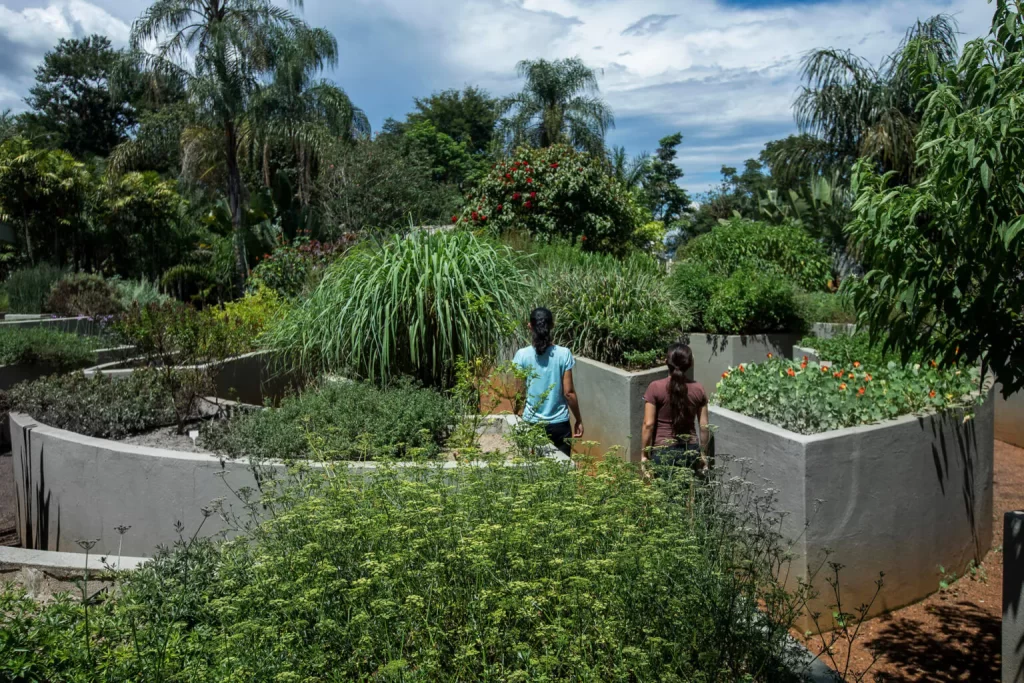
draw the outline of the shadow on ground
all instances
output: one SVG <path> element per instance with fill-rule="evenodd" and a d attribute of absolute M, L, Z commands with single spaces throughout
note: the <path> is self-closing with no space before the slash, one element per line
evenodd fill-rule
<path fill-rule="evenodd" d="M 933 681 L 938 683 L 966 681 L 999 681 L 1001 676 L 1000 621 L 984 611 L 972 602 L 962 601 L 928 608 L 928 613 L 937 623 L 937 628 L 925 630 L 921 622 L 913 618 L 890 618 L 871 646 L 873 652 L 886 660 L 894 668 L 898 668 L 900 673 L 877 673 L 874 680 L 886 683 L 907 683 L 921 681 Z"/>

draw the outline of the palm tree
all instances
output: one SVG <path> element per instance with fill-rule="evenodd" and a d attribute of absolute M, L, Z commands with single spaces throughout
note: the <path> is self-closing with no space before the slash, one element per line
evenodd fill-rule
<path fill-rule="evenodd" d="M 919 105 L 936 84 L 936 74 L 955 60 L 958 51 L 956 21 L 948 15 L 937 15 L 910 28 L 895 52 L 883 59 L 878 68 L 849 51 L 832 49 L 815 50 L 802 59 L 802 77 L 805 84 L 794 105 L 796 120 L 802 136 L 794 137 L 791 144 L 779 145 L 768 160 L 772 168 L 786 169 L 790 175 L 807 177 L 837 171 L 845 183 L 854 161 L 861 157 L 873 158 L 881 171 L 895 171 L 902 182 L 912 182 L 915 175 L 914 141 L 920 121 Z"/>
<path fill-rule="evenodd" d="M 0 142 L 14 136 L 16 129 L 16 119 L 12 114 L 11 109 L 6 109 L 0 112 Z"/>
<path fill-rule="evenodd" d="M 638 189 L 642 186 L 650 168 L 650 156 L 648 152 L 643 152 L 629 159 L 623 146 L 613 146 L 608 153 L 608 163 L 612 175 L 627 187 L 631 189 Z"/>
<path fill-rule="evenodd" d="M 325 67 L 336 64 L 337 46 L 331 33 L 322 29 L 301 29 L 290 39 L 284 35 L 276 42 L 279 46 L 272 82 L 254 95 L 246 135 L 252 148 L 260 150 L 264 185 L 271 187 L 270 149 L 275 142 L 285 141 L 290 145 L 298 166 L 298 195 L 302 207 L 309 207 L 313 182 L 313 171 L 318 160 L 335 144 L 369 136 L 372 128 L 364 112 L 354 105 L 344 90 L 327 80 L 318 80 L 313 77 Z"/>
<path fill-rule="evenodd" d="M 596 72 L 577 57 L 552 61 L 542 59 L 521 61 L 517 66 L 517 74 L 527 80 L 521 92 L 502 100 L 501 107 L 506 116 L 503 123 L 513 147 L 525 144 L 537 147 L 545 147 L 558 143 L 565 143 L 599 156 L 604 156 L 604 137 L 607 130 L 615 125 L 610 107 L 600 98 Z"/>
<path fill-rule="evenodd" d="M 183 158 L 204 161 L 203 174 L 209 174 L 211 161 L 222 167 L 235 241 L 236 275 L 240 284 L 247 271 L 243 229 L 245 191 L 239 165 L 240 132 L 246 127 L 250 103 L 264 76 L 272 71 L 282 37 L 296 34 L 306 26 L 292 12 L 267 0 L 156 0 L 133 25 L 130 40 L 131 48 L 148 73 L 169 74 L 183 82 L 190 106 L 191 118 L 182 136 Z M 124 164 L 139 147 L 137 140 L 121 151 L 115 161 Z M 156 48 L 152 53 L 143 49 L 155 42 Z M 216 143 L 216 154 L 210 154 L 210 142 Z M 301 0 L 292 0 L 292 4 L 301 7 Z"/>

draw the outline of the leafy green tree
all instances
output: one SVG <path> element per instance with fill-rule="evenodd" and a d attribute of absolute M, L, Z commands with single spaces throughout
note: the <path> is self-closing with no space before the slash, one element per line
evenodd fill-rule
<path fill-rule="evenodd" d="M 95 202 L 93 222 L 100 235 L 103 250 L 114 272 L 123 277 L 156 281 L 169 268 L 183 261 L 195 245 L 194 234 L 188 230 L 188 222 L 182 220 L 184 206 L 174 181 L 164 180 L 155 172 L 138 173 L 133 171 L 99 184 Z"/>
<path fill-rule="evenodd" d="M 957 55 L 957 23 L 951 16 L 938 15 L 910 27 L 899 47 L 876 67 L 850 51 L 831 49 L 816 50 L 803 57 L 802 76 L 805 84 L 794 105 L 797 123 L 801 132 L 824 143 L 818 146 L 807 137 L 772 149 L 772 168 L 789 167 L 789 173 L 807 177 L 812 174 L 838 172 L 846 178 L 854 162 L 861 157 L 872 159 L 879 171 L 895 171 L 900 182 L 911 182 L 916 176 L 915 138 L 920 122 L 922 100 L 940 83 L 941 69 L 926 68 L 928 64 L 952 65 Z"/>
<path fill-rule="evenodd" d="M 608 162 L 612 175 L 620 182 L 633 190 L 640 190 L 651 169 L 651 158 L 647 152 L 643 152 L 630 159 L 627 154 L 625 148 L 621 146 L 614 146 L 608 152 Z"/>
<path fill-rule="evenodd" d="M 687 230 L 692 234 L 702 234 L 712 229 L 722 221 L 731 219 L 736 216 L 751 219 L 759 218 L 759 199 L 765 196 L 772 187 L 771 179 L 763 173 L 763 165 L 758 160 L 750 159 L 745 161 L 742 173 L 738 172 L 737 168 L 723 165 L 721 169 L 722 179 L 720 184 L 699 198 L 701 204 Z"/>
<path fill-rule="evenodd" d="M 61 39 L 55 48 L 46 54 L 42 63 L 35 71 L 35 83 L 26 101 L 33 110 L 25 114 L 26 124 L 46 138 L 50 146 L 67 150 L 76 157 L 107 156 L 116 145 L 123 141 L 135 121 L 135 111 L 129 102 L 111 93 L 111 80 L 122 59 L 121 53 L 113 49 L 108 38 L 97 34 L 80 39 Z"/>
<path fill-rule="evenodd" d="M 0 143 L 14 136 L 17 130 L 17 118 L 12 113 L 10 109 L 0 111 Z"/>
<path fill-rule="evenodd" d="M 549 61 L 544 59 L 520 61 L 516 71 L 525 81 L 522 91 L 502 100 L 502 110 L 505 115 L 504 122 L 512 148 L 527 145 L 544 148 L 555 144 L 567 144 L 603 158 L 605 132 L 614 126 L 614 120 L 610 107 L 600 98 L 596 71 L 586 65 L 579 57 Z"/>
<path fill-rule="evenodd" d="M 19 242 L 19 248 L 33 265 L 45 260 L 60 265 L 69 262 L 77 268 L 94 265 L 88 261 L 89 239 L 86 209 L 94 181 L 86 166 L 64 151 L 39 149 L 23 138 L 15 137 L 0 144 L 0 221 L 11 223 Z"/>
<path fill-rule="evenodd" d="M 450 182 L 460 185 L 469 177 L 479 170 L 480 162 L 469 153 L 466 142 L 459 142 L 448 135 L 437 130 L 430 120 L 422 120 L 408 125 L 405 129 L 404 140 L 414 153 L 422 155 L 431 166 L 433 177 L 438 182 Z"/>
<path fill-rule="evenodd" d="M 678 181 L 683 177 L 683 173 L 675 161 L 677 154 L 676 148 L 682 143 L 682 134 L 678 132 L 659 139 L 659 146 L 649 164 L 649 169 L 643 181 L 644 192 L 650 209 L 655 219 L 662 221 L 666 226 L 671 225 L 680 219 L 690 206 L 690 199 L 685 190 L 678 185 Z"/>
<path fill-rule="evenodd" d="M 567 240 L 580 243 L 583 250 L 620 253 L 634 245 L 638 230 L 644 225 L 645 212 L 631 191 L 610 175 L 603 161 L 565 145 L 556 145 L 542 149 L 523 147 L 512 157 L 497 164 L 471 193 L 461 213 L 453 218 L 456 222 L 477 228 L 483 227 L 499 233 L 515 230 L 524 230 L 543 239 Z"/>
<path fill-rule="evenodd" d="M 253 97 L 262 80 L 274 71 L 282 40 L 293 39 L 306 26 L 293 13 L 267 0 L 156 0 L 132 26 L 131 47 L 146 71 L 172 74 L 185 85 L 192 119 L 183 134 L 184 162 L 193 162 L 206 173 L 211 165 L 220 166 L 230 211 L 235 253 L 236 281 L 240 287 L 248 268 L 245 243 L 244 219 L 246 192 L 241 174 L 239 153 L 244 131 L 252 122 L 249 115 Z M 117 165 L 125 166 L 140 145 L 135 144 L 123 151 Z M 155 51 L 146 52 L 143 47 L 156 43 Z"/>
<path fill-rule="evenodd" d="M 979 361 L 996 372 L 1006 395 L 1024 386 L 1024 200 L 1019 174 L 1024 162 L 1024 26 L 1021 3 L 998 0 L 990 34 L 967 44 L 957 65 L 936 64 L 938 85 L 923 103 L 921 125 L 914 152 L 923 174 L 917 186 L 898 186 L 899 172 L 880 174 L 871 158 L 860 161 L 854 169 L 855 217 L 848 230 L 870 271 L 861 279 L 848 279 L 843 287 L 853 295 L 861 321 L 887 349 L 896 349 L 908 356 L 917 349 L 938 362 Z"/>
<path fill-rule="evenodd" d="M 462 92 L 452 89 L 433 94 L 426 98 L 415 98 L 414 103 L 417 110 L 406 117 L 410 126 L 428 121 L 440 133 L 446 135 L 457 142 L 464 143 L 469 154 L 486 154 L 490 149 L 499 117 L 499 102 L 482 89 L 468 85 Z"/>

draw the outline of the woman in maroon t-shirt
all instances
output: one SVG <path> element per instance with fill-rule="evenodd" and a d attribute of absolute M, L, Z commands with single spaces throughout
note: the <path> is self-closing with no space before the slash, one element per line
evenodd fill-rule
<path fill-rule="evenodd" d="M 696 469 L 705 469 L 708 463 L 706 457 L 709 439 L 708 420 L 708 399 L 702 385 L 688 379 L 687 375 L 693 364 L 692 350 L 684 344 L 672 344 L 666 352 L 669 377 L 651 382 L 644 396 L 646 404 L 642 435 L 643 461 L 652 460 L 657 464 L 675 464 L 692 466 Z"/>

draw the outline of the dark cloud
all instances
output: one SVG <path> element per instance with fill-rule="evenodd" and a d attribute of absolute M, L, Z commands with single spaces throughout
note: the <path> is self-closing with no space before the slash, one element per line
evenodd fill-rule
<path fill-rule="evenodd" d="M 652 14 L 644 17 L 632 24 L 622 31 L 621 35 L 626 36 L 640 37 L 655 34 L 665 30 L 667 23 L 679 15 L 674 14 L 668 15 L 656 14 Z"/>

